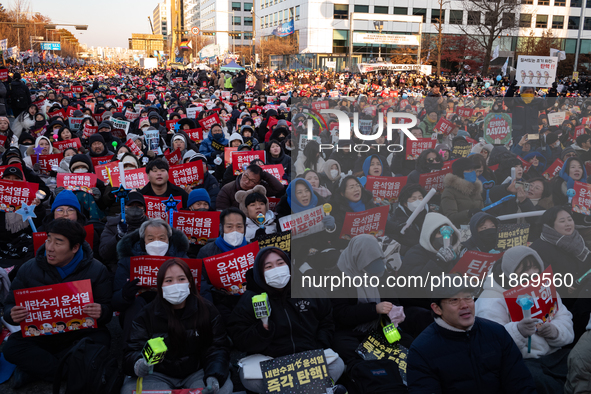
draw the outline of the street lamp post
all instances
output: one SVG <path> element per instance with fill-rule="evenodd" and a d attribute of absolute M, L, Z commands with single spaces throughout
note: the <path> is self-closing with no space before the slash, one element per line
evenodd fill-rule
<path fill-rule="evenodd" d="M 381 35 L 383 28 L 383 21 L 374 21 L 374 27 Z M 378 61 L 382 61 L 381 54 L 381 43 L 379 43 L 379 50 Z"/>

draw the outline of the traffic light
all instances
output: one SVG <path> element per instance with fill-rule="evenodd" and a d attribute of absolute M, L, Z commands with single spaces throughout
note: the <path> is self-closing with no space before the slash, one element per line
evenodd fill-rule
<path fill-rule="evenodd" d="M 202 31 L 201 33 L 204 35 L 209 36 L 215 36 L 216 33 L 214 32 L 206 32 Z"/>
<path fill-rule="evenodd" d="M 230 37 L 239 38 L 241 37 L 241 33 L 229 33 L 229 35 Z"/>

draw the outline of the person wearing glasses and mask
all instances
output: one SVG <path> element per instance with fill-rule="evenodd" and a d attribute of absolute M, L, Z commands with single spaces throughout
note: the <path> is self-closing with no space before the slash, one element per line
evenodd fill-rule
<path fill-rule="evenodd" d="M 536 251 L 526 246 L 515 246 L 507 250 L 501 259 L 494 263 L 492 270 L 494 277 L 491 284 L 486 285 L 475 306 L 476 316 L 502 325 L 509 334 L 520 351 L 528 368 L 533 376 L 538 393 L 557 393 L 562 392 L 566 380 L 567 360 L 570 349 L 562 348 L 572 343 L 575 335 L 573 328 L 573 315 L 562 302 L 562 297 L 557 293 L 555 301 L 555 313 L 551 320 L 545 322 L 537 318 L 524 318 L 519 321 L 512 321 L 503 293 L 511 288 L 509 284 L 510 275 L 514 274 L 527 276 L 531 278 L 533 274 L 541 275 L 544 270 L 544 263 Z M 544 371 L 549 368 L 553 371 L 551 375 Z M 531 346 L 528 345 L 528 340 L 531 336 Z M 504 282 L 496 278 L 505 277 Z"/>
<path fill-rule="evenodd" d="M 282 197 L 284 190 L 284 185 L 272 175 L 264 171 L 257 165 L 251 164 L 246 169 L 236 180 L 223 186 L 217 196 L 216 207 L 217 210 L 223 210 L 232 207 L 239 208 L 240 204 L 235 197 L 237 191 L 243 190 L 247 191 L 253 189 L 256 185 L 260 185 L 264 186 L 267 192 L 267 196 L 272 197 Z"/>
<path fill-rule="evenodd" d="M 409 351 L 407 377 L 409 393 L 420 393 L 491 394 L 495 393 L 532 394 L 536 393 L 536 386 L 519 350 L 511 336 L 502 325 L 480 317 L 475 317 L 474 289 L 464 286 L 455 287 L 451 284 L 453 277 L 445 278 L 446 286 L 440 287 L 434 292 L 430 307 L 435 320 L 413 342 Z"/>
<path fill-rule="evenodd" d="M 440 153 L 433 149 L 427 149 L 422 152 L 416 160 L 415 169 L 408 176 L 407 184 L 418 184 L 421 174 L 429 173 L 433 171 L 437 171 L 442 169 L 444 160 Z"/>

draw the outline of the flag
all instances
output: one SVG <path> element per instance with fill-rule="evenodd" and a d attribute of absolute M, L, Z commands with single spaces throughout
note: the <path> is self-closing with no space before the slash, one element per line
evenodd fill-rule
<path fill-rule="evenodd" d="M 189 43 L 189 41 L 187 40 L 182 40 L 180 43 L 179 48 L 182 49 L 188 49 L 190 48 Z"/>
<path fill-rule="evenodd" d="M 499 55 L 500 46 L 497 46 L 494 50 L 492 56 L 493 56 L 491 60 L 492 61 L 493 61 L 500 56 Z"/>
<path fill-rule="evenodd" d="M 507 71 L 508 63 L 508 59 L 507 57 L 506 61 L 503 66 L 502 69 L 503 76 L 505 76 Z"/>
<path fill-rule="evenodd" d="M 566 55 L 565 51 L 561 51 L 558 49 L 550 48 L 550 56 L 553 57 L 558 57 L 559 59 L 559 61 L 564 60 L 566 59 Z"/>

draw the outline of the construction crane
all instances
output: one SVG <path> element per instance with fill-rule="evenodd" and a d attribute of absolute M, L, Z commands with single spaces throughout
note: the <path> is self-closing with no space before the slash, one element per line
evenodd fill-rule
<path fill-rule="evenodd" d="M 154 34 L 154 30 L 152 22 L 150 16 L 148 16 L 148 18 L 150 25 L 152 33 L 153 34 Z"/>

